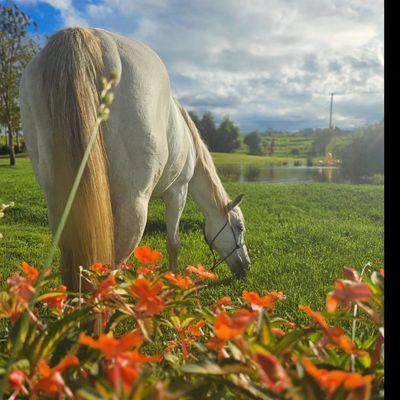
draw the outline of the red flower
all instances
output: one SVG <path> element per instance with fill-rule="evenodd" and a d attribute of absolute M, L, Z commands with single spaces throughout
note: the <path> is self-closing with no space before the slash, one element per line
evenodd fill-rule
<path fill-rule="evenodd" d="M 357 271 L 354 269 L 350 267 L 346 267 L 346 265 L 343 269 L 343 272 L 345 279 L 357 282 L 360 282 L 361 280 L 361 279 Z"/>
<path fill-rule="evenodd" d="M 24 383 L 26 379 L 26 375 L 20 370 L 14 370 L 9 373 L 8 377 L 8 381 L 10 385 L 10 386 L 14 388 L 14 391 L 10 398 L 11 400 L 11 398 L 15 399 L 18 395 L 21 390 L 25 395 L 28 395 L 29 393 L 27 389 L 24 385 Z"/>
<path fill-rule="evenodd" d="M 168 272 L 164 274 L 165 278 L 172 283 L 181 288 L 188 288 L 194 285 L 193 281 L 191 280 L 189 276 L 186 276 L 182 277 L 171 272 Z"/>
<path fill-rule="evenodd" d="M 258 370 L 261 378 L 271 389 L 275 391 L 280 392 L 292 386 L 291 381 L 286 372 L 282 366 L 279 361 L 274 355 L 270 354 L 256 353 L 255 360 L 258 366 Z"/>
<path fill-rule="evenodd" d="M 240 309 L 234 313 L 230 318 L 225 311 L 223 311 L 217 315 L 214 325 L 214 331 L 216 336 L 220 339 L 226 340 L 230 340 L 235 338 L 243 334 L 249 324 L 258 318 L 258 312 L 251 312 L 245 309 Z"/>
<path fill-rule="evenodd" d="M 339 304 L 343 304 L 344 309 L 348 309 L 353 302 L 365 301 L 369 300 L 372 296 L 372 292 L 368 285 L 363 283 L 345 281 L 340 279 L 335 281 L 335 286 L 336 290 L 332 292 L 328 293 L 327 297 L 326 302 L 327 309 L 329 313 L 334 313 L 336 310 Z"/>
<path fill-rule="evenodd" d="M 159 295 L 163 288 L 162 282 L 156 282 L 155 284 L 151 284 L 146 278 L 138 278 L 135 282 L 131 287 L 131 292 L 133 296 L 137 299 L 136 306 L 136 310 L 140 312 L 146 312 L 150 315 L 157 315 L 161 313 L 165 307 L 165 302 L 163 298 Z"/>
<path fill-rule="evenodd" d="M 141 247 L 137 247 L 134 251 L 134 256 L 139 262 L 146 263 L 156 263 L 161 260 L 162 256 L 161 255 L 157 250 L 153 250 L 148 246 L 143 246 Z"/>
<path fill-rule="evenodd" d="M 214 279 L 217 277 L 215 273 L 204 268 L 205 267 L 201 264 L 198 264 L 197 267 L 191 266 L 191 265 L 186 268 L 186 271 L 189 273 L 193 273 L 197 275 L 202 279 Z"/>
<path fill-rule="evenodd" d="M 52 295 L 50 292 L 47 296 L 42 299 L 43 303 L 47 304 L 50 308 L 54 308 L 58 310 L 58 311 L 62 311 L 63 305 L 67 298 L 67 294 L 58 294 Z M 66 292 L 67 288 L 63 285 L 61 285 L 53 291 L 57 292 Z"/>

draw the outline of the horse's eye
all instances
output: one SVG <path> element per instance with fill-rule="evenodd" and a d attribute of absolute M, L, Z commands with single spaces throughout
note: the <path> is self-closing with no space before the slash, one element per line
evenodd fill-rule
<path fill-rule="evenodd" d="M 237 225 L 238 230 L 242 232 L 244 231 L 244 225 L 240 223 L 240 224 Z"/>

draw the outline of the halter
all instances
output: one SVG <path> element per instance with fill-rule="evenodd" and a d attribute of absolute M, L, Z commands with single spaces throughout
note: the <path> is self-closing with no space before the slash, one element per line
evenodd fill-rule
<path fill-rule="evenodd" d="M 211 241 L 212 242 L 208 242 L 205 232 L 205 220 L 203 223 L 202 227 L 205 240 L 212 254 L 214 261 L 214 265 L 209 269 L 212 271 L 218 266 L 222 263 L 228 258 L 237 250 L 243 247 L 243 244 L 239 244 L 233 228 L 232 226 L 227 219 L 225 223 L 216 234 Z M 212 247 L 213 243 L 225 228 L 228 224 L 230 226 L 235 242 L 235 247 L 224 257 L 219 260 L 218 260 Z"/>

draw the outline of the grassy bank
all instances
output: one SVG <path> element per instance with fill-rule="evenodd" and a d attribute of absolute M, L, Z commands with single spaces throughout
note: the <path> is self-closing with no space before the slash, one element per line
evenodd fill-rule
<path fill-rule="evenodd" d="M 212 153 L 213 158 L 216 164 L 219 165 L 242 164 L 243 165 L 274 165 L 278 166 L 287 165 L 293 165 L 295 161 L 300 161 L 304 166 L 306 162 L 306 158 L 296 157 L 261 156 L 251 155 L 244 153 Z"/>
<path fill-rule="evenodd" d="M 285 312 L 295 315 L 298 304 L 305 303 L 315 306 L 321 306 L 327 290 L 341 273 L 343 265 L 353 265 L 359 269 L 368 261 L 379 267 L 383 262 L 383 187 L 366 185 L 339 185 L 335 184 L 269 185 L 246 183 L 226 183 L 225 187 L 231 196 L 242 192 L 246 194 L 242 207 L 246 220 L 247 233 L 246 238 L 252 262 L 252 270 L 244 280 L 235 280 L 225 265 L 218 268 L 219 279 L 204 291 L 204 301 L 208 303 L 221 295 L 239 296 L 244 288 L 251 290 L 281 290 L 289 296 L 284 308 Z M 51 237 L 48 229 L 45 202 L 36 182 L 28 159 L 19 159 L 15 168 L 7 167 L 7 160 L 0 160 L 0 202 L 15 201 L 15 207 L 7 211 L 5 217 L 0 224 L 0 231 L 5 236 L 0 242 L 0 266 L 3 280 L 16 270 L 19 262 L 25 260 L 37 266 L 42 265 L 49 249 Z M 189 200 L 182 218 L 181 227 L 182 251 L 180 261 L 182 270 L 186 265 L 201 262 L 210 266 L 211 258 L 201 232 L 202 217 L 193 202 Z M 166 255 L 165 242 L 164 205 L 156 200 L 151 206 L 145 235 L 142 243 L 156 247 Z M 218 155 L 214 155 L 219 163 Z"/>

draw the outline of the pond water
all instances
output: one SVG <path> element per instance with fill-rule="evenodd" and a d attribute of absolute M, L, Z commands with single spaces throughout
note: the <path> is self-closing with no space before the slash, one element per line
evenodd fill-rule
<path fill-rule="evenodd" d="M 225 164 L 217 166 L 218 173 L 222 180 L 228 181 L 247 182 L 282 183 L 309 183 L 318 182 L 341 183 L 347 183 L 353 180 L 343 174 L 340 167 L 326 167 L 286 166 L 254 165 Z"/>

